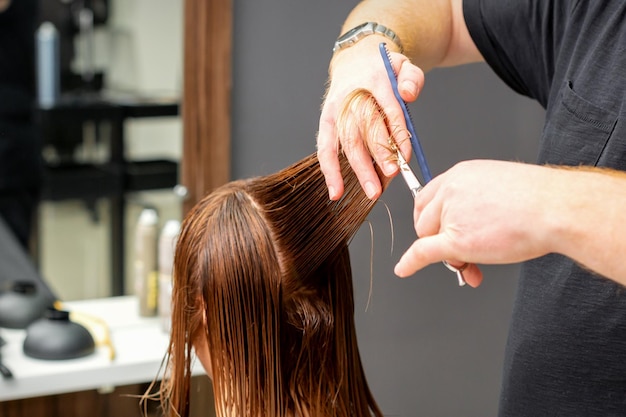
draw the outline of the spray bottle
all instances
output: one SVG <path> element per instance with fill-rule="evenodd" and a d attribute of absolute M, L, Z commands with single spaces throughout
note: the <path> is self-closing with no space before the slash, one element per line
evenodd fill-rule
<path fill-rule="evenodd" d="M 172 286 L 172 273 L 174 253 L 176 243 L 180 229 L 180 222 L 177 220 L 168 220 L 164 226 L 159 239 L 159 254 L 158 258 L 159 268 L 159 286 L 158 290 L 159 294 L 158 309 L 158 313 L 160 318 L 163 331 L 169 333 L 171 326 L 171 308 Z"/>
<path fill-rule="evenodd" d="M 37 83 L 37 94 L 39 106 L 44 109 L 48 109 L 54 106 L 58 101 L 60 94 L 60 65 L 59 36 L 56 27 L 50 22 L 43 22 L 36 32 L 36 61 Z"/>
<path fill-rule="evenodd" d="M 158 292 L 157 251 L 158 217 L 156 210 L 151 208 L 144 208 L 141 213 L 138 220 L 135 233 L 135 260 L 134 264 L 135 276 L 135 293 L 139 300 L 139 315 L 144 317 L 151 316 L 155 316 L 157 312 Z"/>

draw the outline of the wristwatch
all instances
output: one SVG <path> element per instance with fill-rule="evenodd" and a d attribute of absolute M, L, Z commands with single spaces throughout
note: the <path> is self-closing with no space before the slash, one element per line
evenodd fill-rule
<path fill-rule="evenodd" d="M 365 37 L 370 35 L 377 34 L 383 35 L 396 44 L 402 53 L 402 46 L 399 37 L 390 29 L 382 25 L 375 22 L 365 22 L 347 31 L 337 39 L 334 45 L 333 52 L 352 46 Z"/>

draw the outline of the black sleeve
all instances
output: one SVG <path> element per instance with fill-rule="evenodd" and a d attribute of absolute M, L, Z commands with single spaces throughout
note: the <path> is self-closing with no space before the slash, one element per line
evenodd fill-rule
<path fill-rule="evenodd" d="M 548 93 L 551 86 L 555 64 L 569 16 L 577 1 L 573 0 L 464 0 L 463 5 L 464 16 L 470 35 L 488 64 L 504 82 L 517 92 L 521 94 L 537 100 L 545 107 Z"/>

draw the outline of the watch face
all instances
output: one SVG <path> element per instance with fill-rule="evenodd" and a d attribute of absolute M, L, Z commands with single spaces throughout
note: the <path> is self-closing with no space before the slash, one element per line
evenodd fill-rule
<path fill-rule="evenodd" d="M 393 41 L 401 51 L 402 47 L 400 41 L 393 31 L 375 22 L 365 22 L 349 30 L 338 38 L 334 45 L 333 52 L 353 45 L 366 36 L 374 34 L 379 34 L 384 36 Z"/>
<path fill-rule="evenodd" d="M 349 39 L 358 33 L 364 28 L 371 24 L 368 22 L 366 22 L 351 29 L 341 36 L 338 40 L 341 41 Z"/>
<path fill-rule="evenodd" d="M 374 33 L 374 23 L 370 22 L 366 22 L 355 27 L 351 29 L 339 37 L 336 42 L 333 51 L 347 47 L 351 46 L 357 42 L 362 38 L 370 34 Z"/>

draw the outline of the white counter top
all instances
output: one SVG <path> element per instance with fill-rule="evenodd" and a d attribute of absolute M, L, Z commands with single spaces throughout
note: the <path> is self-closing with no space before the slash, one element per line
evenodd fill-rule
<path fill-rule="evenodd" d="M 110 329 L 112 342 L 116 352 L 116 358 L 111 360 L 109 356 L 110 351 L 106 346 L 97 347 L 95 353 L 83 358 L 58 361 L 40 360 L 27 357 L 23 354 L 22 346 L 26 331 L 20 330 L 0 329 L 0 333 L 7 343 L 2 349 L 2 361 L 13 373 L 14 379 L 0 379 L 0 401 L 57 394 L 153 381 L 158 374 L 168 345 L 169 335 L 163 331 L 158 318 L 143 318 L 138 316 L 138 300 L 131 296 L 63 303 L 70 312 L 83 313 L 100 318 L 106 322 Z M 205 373 L 197 362 L 192 371 L 196 375 Z"/>

